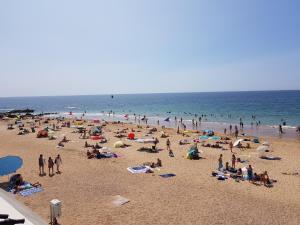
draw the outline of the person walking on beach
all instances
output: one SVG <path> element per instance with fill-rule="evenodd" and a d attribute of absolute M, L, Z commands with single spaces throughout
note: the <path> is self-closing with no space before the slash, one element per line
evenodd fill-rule
<path fill-rule="evenodd" d="M 49 176 L 53 176 L 54 174 L 54 163 L 51 157 L 49 157 L 48 162 Z M 50 173 L 51 172 L 53 173 Z"/>
<path fill-rule="evenodd" d="M 218 160 L 218 165 L 219 163 L 218 167 L 219 172 L 223 167 L 223 156 L 221 153 L 220 156 Z"/>
<path fill-rule="evenodd" d="M 44 168 L 46 162 L 42 154 L 40 154 L 39 158 L 38 162 L 39 160 L 39 175 L 41 176 L 45 175 Z"/>
<path fill-rule="evenodd" d="M 281 123 L 279 126 L 279 133 L 280 135 L 283 134 L 283 129 Z"/>
<path fill-rule="evenodd" d="M 236 157 L 234 153 L 232 156 L 232 168 L 235 169 L 236 165 L 235 166 L 236 162 Z"/>
<path fill-rule="evenodd" d="M 171 144 L 169 139 L 168 138 L 166 142 L 167 150 L 171 151 L 169 150 L 171 150 L 170 146 Z"/>
<path fill-rule="evenodd" d="M 61 164 L 62 166 L 62 160 L 59 154 L 58 153 L 57 157 L 56 157 L 54 162 L 55 162 L 57 170 L 57 174 L 60 174 L 61 173 L 59 169 L 60 167 Z"/>

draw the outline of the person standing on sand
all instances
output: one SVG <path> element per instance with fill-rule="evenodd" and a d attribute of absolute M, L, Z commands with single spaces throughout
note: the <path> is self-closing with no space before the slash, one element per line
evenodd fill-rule
<path fill-rule="evenodd" d="M 166 142 L 167 148 L 167 150 L 170 150 L 170 146 L 171 144 L 169 139 L 168 138 Z"/>
<path fill-rule="evenodd" d="M 232 148 L 233 150 L 233 145 L 232 140 L 229 144 L 229 146 L 231 153 L 233 153 Z"/>
<path fill-rule="evenodd" d="M 51 157 L 49 157 L 48 162 L 49 176 L 50 176 L 54 175 L 54 169 L 53 166 L 54 168 L 54 163 Z M 52 171 L 52 173 L 49 172 Z"/>
<path fill-rule="evenodd" d="M 247 174 L 249 182 L 252 182 L 253 180 L 253 170 L 251 165 L 249 165 L 249 167 L 247 169 Z"/>
<path fill-rule="evenodd" d="M 158 138 L 155 138 L 154 142 L 154 146 L 156 150 L 157 145 L 159 142 Z"/>
<path fill-rule="evenodd" d="M 232 156 L 232 168 L 235 169 L 236 168 L 236 164 L 235 166 L 236 162 L 236 157 L 234 153 Z"/>
<path fill-rule="evenodd" d="M 235 130 L 235 134 L 236 140 L 238 137 L 239 132 L 237 128 Z"/>
<path fill-rule="evenodd" d="M 61 173 L 59 169 L 60 165 L 62 165 L 62 160 L 59 154 L 58 153 L 57 157 L 56 157 L 54 162 L 55 162 L 57 170 L 57 173 L 60 174 Z"/>
<path fill-rule="evenodd" d="M 218 160 L 218 164 L 219 164 L 218 168 L 219 172 L 223 167 L 223 156 L 221 153 L 220 156 Z"/>
<path fill-rule="evenodd" d="M 44 159 L 42 154 L 41 153 L 38 162 L 39 160 L 39 175 L 41 176 L 45 175 L 44 168 L 46 162 L 45 159 Z"/>

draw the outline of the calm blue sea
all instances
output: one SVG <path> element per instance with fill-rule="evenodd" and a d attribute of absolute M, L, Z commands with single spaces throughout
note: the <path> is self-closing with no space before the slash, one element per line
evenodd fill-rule
<path fill-rule="evenodd" d="M 300 91 L 261 91 L 259 92 L 226 92 L 204 93 L 141 94 L 123 95 L 114 95 L 114 99 L 109 95 L 77 96 L 41 97 L 20 97 L 0 98 L 0 111 L 5 111 L 13 109 L 31 108 L 36 110 L 36 112 L 57 112 L 66 115 L 71 111 L 76 115 L 80 115 L 86 111 L 86 116 L 91 118 L 106 117 L 106 112 L 111 111 L 115 112 L 115 119 L 122 119 L 125 114 L 133 115 L 134 113 L 138 115 L 145 115 L 154 121 L 161 120 L 170 116 L 172 122 L 175 116 L 184 120 L 188 123 L 194 118 L 196 120 L 195 113 L 197 116 L 208 115 L 201 120 L 206 127 L 212 127 L 218 124 L 219 128 L 223 127 L 227 124 L 239 124 L 241 118 L 246 127 L 256 122 L 260 121 L 262 126 L 272 127 L 285 121 L 287 125 L 286 129 L 292 129 L 300 124 Z M 251 118 L 255 114 L 255 119 Z"/>

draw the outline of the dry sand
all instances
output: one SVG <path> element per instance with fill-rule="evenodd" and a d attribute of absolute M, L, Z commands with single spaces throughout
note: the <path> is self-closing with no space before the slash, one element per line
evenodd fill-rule
<path fill-rule="evenodd" d="M 273 188 L 253 185 L 246 181 L 238 183 L 231 179 L 224 181 L 219 181 L 211 176 L 211 172 L 216 169 L 218 156 L 221 152 L 224 156 L 224 162 L 231 160 L 231 151 L 222 151 L 215 149 L 199 147 L 204 153 L 205 159 L 194 161 L 185 159 L 186 151 L 190 145 L 179 146 L 178 141 L 183 137 L 176 134 L 174 130 L 168 129 L 175 158 L 168 157 L 168 152 L 164 150 L 157 154 L 142 153 L 135 150 L 144 145 L 122 139 L 133 146 L 126 149 L 113 149 L 113 143 L 119 139 L 113 137 L 112 131 L 127 127 L 137 127 L 133 125 L 108 125 L 104 130 L 109 142 L 103 145 L 111 148 L 113 152 L 120 153 L 122 157 L 114 159 L 87 159 L 84 144 L 85 140 L 79 139 L 79 134 L 70 133 L 75 129 L 65 128 L 55 134 L 61 139 L 64 134 L 72 141 L 60 150 L 56 148 L 58 141 L 51 141 L 47 139 L 37 139 L 35 134 L 17 136 L 18 130 L 7 130 L 7 122 L 1 121 L 0 126 L 0 157 L 8 155 L 17 155 L 23 158 L 25 164 L 18 172 L 22 174 L 26 181 L 33 182 L 39 181 L 43 186 L 45 191 L 26 198 L 16 195 L 17 199 L 29 207 L 47 221 L 49 221 L 49 201 L 55 198 L 60 199 L 63 204 L 63 215 L 59 220 L 62 225 L 91 224 L 215 224 L 288 224 L 295 225 L 300 224 L 300 176 L 285 176 L 281 172 L 288 172 L 299 171 L 300 163 L 300 141 L 293 139 L 284 139 L 268 138 L 276 155 L 282 157 L 282 161 L 267 161 L 259 159 L 255 149 L 258 145 L 252 144 L 252 149 L 243 151 L 235 149 L 238 157 L 249 160 L 255 171 L 260 172 L 267 170 L 271 178 L 278 180 Z M 51 177 L 40 177 L 38 171 L 38 158 L 40 154 L 44 154 L 45 158 L 61 155 L 63 161 L 62 174 Z M 132 174 L 127 171 L 126 167 L 138 165 L 150 161 L 155 161 L 158 157 L 162 160 L 163 166 L 160 171 L 155 170 L 154 174 Z M 117 194 L 131 200 L 121 207 L 114 206 L 112 202 Z M 174 173 L 178 176 L 168 179 L 163 179 L 157 175 L 163 173 Z M 160 142 L 158 146 L 165 149 L 166 139 L 159 138 Z M 137 137 L 142 137 L 146 132 L 145 127 L 142 133 L 137 133 Z M 1 183 L 7 181 L 7 177 L 1 177 Z M 92 144 L 96 141 L 87 140 Z M 238 167 L 245 166 L 238 163 Z M 153 136 L 159 136 L 158 132 Z"/>

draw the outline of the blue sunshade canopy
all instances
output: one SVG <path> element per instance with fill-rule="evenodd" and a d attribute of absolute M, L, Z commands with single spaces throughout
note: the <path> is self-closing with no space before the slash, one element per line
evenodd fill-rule
<path fill-rule="evenodd" d="M 21 168 L 23 164 L 23 160 L 20 157 L 16 156 L 8 156 L 0 158 L 0 176 L 3 176 L 8 175 L 14 173 L 20 168 Z"/>

